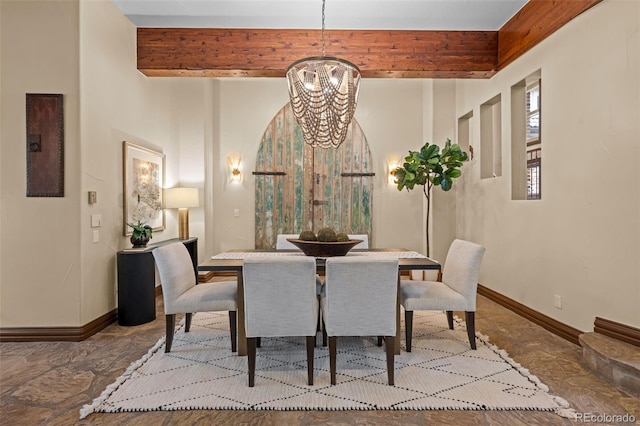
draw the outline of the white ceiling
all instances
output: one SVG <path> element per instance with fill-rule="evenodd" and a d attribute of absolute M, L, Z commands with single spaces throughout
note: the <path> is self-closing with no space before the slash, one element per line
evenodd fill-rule
<path fill-rule="evenodd" d="M 137 27 L 218 28 L 309 29 L 320 29 L 322 24 L 322 0 L 111 0 Z M 525 4 L 527 0 L 386 0 L 382 1 L 364 0 L 327 0 L 325 10 L 326 29 L 387 29 L 410 30 L 497 30 Z"/>

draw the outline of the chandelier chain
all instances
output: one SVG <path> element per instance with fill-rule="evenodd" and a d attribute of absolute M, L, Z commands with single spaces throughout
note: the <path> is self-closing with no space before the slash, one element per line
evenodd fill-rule
<path fill-rule="evenodd" d="M 323 0 L 322 5 L 322 28 L 321 32 L 322 48 L 322 56 L 325 56 L 325 8 L 326 0 Z"/>

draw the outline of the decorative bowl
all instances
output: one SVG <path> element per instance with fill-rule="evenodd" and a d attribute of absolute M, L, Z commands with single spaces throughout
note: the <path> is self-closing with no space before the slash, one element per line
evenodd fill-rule
<path fill-rule="evenodd" d="M 323 257 L 344 256 L 355 246 L 364 240 L 354 239 L 343 242 L 330 242 L 308 241 L 296 239 L 286 239 L 299 248 L 306 256 Z"/>

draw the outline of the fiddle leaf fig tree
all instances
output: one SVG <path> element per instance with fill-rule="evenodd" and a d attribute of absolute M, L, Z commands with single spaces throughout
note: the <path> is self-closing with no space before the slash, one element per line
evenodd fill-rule
<path fill-rule="evenodd" d="M 452 144 L 451 140 L 447 139 L 441 152 L 439 145 L 426 143 L 419 151 L 409 151 L 409 155 L 405 159 L 403 166 L 394 169 L 395 182 L 399 191 L 404 189 L 413 190 L 415 186 L 422 186 L 427 202 L 426 221 L 426 240 L 427 256 L 430 256 L 429 225 L 431 191 L 434 185 L 441 187 L 443 191 L 449 191 L 453 185 L 453 180 L 461 176 L 460 168 L 469 156 L 456 144 Z"/>

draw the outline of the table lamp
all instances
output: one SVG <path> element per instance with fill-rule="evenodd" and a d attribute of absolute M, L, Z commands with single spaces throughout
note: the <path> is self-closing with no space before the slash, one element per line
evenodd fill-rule
<path fill-rule="evenodd" d="M 165 189 L 165 208 L 178 208 L 179 212 L 179 239 L 183 240 L 189 238 L 189 218 L 188 207 L 199 207 L 199 194 L 197 188 L 189 188 L 179 187 Z"/>

